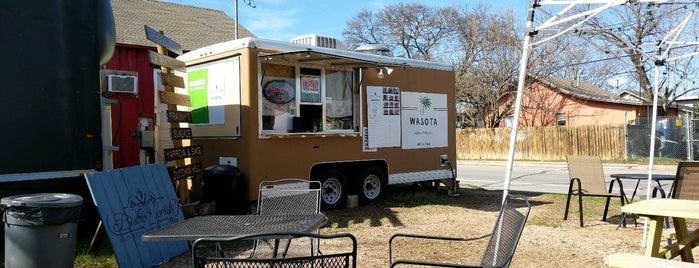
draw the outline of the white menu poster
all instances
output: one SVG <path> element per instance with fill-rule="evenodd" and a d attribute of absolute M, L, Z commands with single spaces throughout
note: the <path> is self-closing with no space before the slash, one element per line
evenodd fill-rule
<path fill-rule="evenodd" d="M 400 127 L 400 90 L 396 87 L 389 87 L 367 86 L 367 105 L 368 127 L 368 147 L 374 148 L 387 147 L 396 147 L 400 146 L 400 138 L 401 134 Z"/>
<path fill-rule="evenodd" d="M 447 94 L 422 93 L 418 92 L 402 92 L 402 123 L 403 129 L 402 133 L 403 149 L 431 148 L 446 147 L 448 140 L 448 131 Z"/>

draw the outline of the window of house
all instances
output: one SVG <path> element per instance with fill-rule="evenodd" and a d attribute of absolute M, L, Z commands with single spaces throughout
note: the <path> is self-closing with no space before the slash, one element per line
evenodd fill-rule
<path fill-rule="evenodd" d="M 357 124 L 357 116 L 359 94 L 354 91 L 356 78 L 354 70 L 334 70 L 272 64 L 261 64 L 262 80 L 260 93 L 262 101 L 262 134 L 286 133 L 354 132 Z"/>
<path fill-rule="evenodd" d="M 564 113 L 556 113 L 556 121 L 557 125 L 562 126 L 566 125 L 566 114 Z"/>

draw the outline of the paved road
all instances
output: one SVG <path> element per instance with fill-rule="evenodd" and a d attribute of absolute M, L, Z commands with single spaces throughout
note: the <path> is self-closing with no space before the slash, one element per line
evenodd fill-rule
<path fill-rule="evenodd" d="M 567 193 L 569 183 L 568 170 L 565 162 L 516 162 L 513 167 L 511 181 L 509 189 L 514 190 L 547 193 Z M 458 179 L 463 188 L 466 184 L 492 190 L 502 190 L 504 185 L 506 161 L 467 161 L 461 160 L 457 162 Z M 603 169 L 608 184 L 612 179 L 609 175 L 616 173 L 648 173 L 648 165 L 615 164 L 604 164 Z M 657 174 L 675 174 L 677 166 L 655 165 L 653 171 Z M 624 189 L 627 193 L 631 193 L 637 181 L 633 180 L 623 180 Z M 645 197 L 648 182 L 644 181 L 638 185 L 637 197 Z M 670 188 L 670 182 L 662 184 L 666 190 Z"/>

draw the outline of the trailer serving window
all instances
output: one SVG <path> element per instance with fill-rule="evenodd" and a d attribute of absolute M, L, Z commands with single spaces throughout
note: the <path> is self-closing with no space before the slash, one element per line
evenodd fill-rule
<path fill-rule="evenodd" d="M 356 86 L 356 76 L 354 71 L 339 71 L 327 70 L 325 77 L 325 83 L 327 91 L 325 99 L 325 115 L 324 130 L 329 131 L 354 131 L 357 127 L 355 113 L 358 109 L 358 94 L 352 94 L 357 91 L 353 90 Z"/>
<path fill-rule="evenodd" d="M 316 64 L 310 61 L 302 62 L 276 59 L 272 57 L 261 57 L 260 73 L 261 127 L 262 135 L 287 134 L 320 134 L 358 132 L 359 90 L 354 90 L 358 85 L 358 77 L 356 69 L 350 68 L 341 68 Z"/>

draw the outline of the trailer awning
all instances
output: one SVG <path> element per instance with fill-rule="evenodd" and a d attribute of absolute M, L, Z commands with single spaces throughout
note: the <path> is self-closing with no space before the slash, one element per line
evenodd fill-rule
<path fill-rule="evenodd" d="M 296 51 L 259 55 L 262 62 L 273 64 L 292 65 L 314 65 L 329 68 L 348 68 L 387 67 L 409 67 L 408 63 L 400 63 L 380 60 L 380 56 L 370 54 L 362 55 L 359 57 L 347 55 L 334 54 L 310 50 Z"/>

